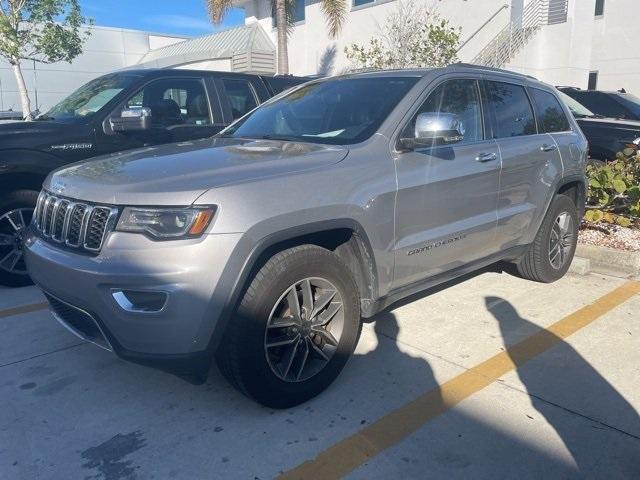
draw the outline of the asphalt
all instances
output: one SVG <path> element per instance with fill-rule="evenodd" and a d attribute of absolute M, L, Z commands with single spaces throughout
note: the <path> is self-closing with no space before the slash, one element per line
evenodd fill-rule
<path fill-rule="evenodd" d="M 78 340 L 58 324 L 46 310 L 28 306 L 44 302 L 36 288 L 0 289 L 0 479 L 203 479 L 334 478 L 371 479 L 412 478 L 627 479 L 640 478 L 640 388 L 640 287 L 633 281 L 600 275 L 569 275 L 551 286 L 527 282 L 507 274 L 482 273 L 412 298 L 366 323 L 356 353 L 336 382 L 325 393 L 304 405 L 281 412 L 260 407 L 233 390 L 213 368 L 205 385 L 195 386 L 169 374 L 124 362 L 107 352 Z M 531 345 L 524 356 L 521 346 Z"/>

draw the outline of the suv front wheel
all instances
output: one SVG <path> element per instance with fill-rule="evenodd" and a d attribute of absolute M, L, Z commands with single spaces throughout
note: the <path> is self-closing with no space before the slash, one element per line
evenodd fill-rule
<path fill-rule="evenodd" d="M 271 258 L 255 275 L 225 333 L 223 344 L 218 353 L 218 364 L 223 374 L 238 390 L 266 406 L 274 408 L 287 408 L 309 400 L 327 388 L 339 374 L 354 350 L 361 330 L 358 289 L 349 270 L 340 258 L 330 251 L 314 245 L 304 245 L 280 252 Z"/>
<path fill-rule="evenodd" d="M 551 283 L 563 277 L 568 270 L 573 259 L 576 249 L 579 225 L 577 209 L 574 203 L 568 196 L 560 194 L 555 197 L 529 250 L 516 263 L 520 276 L 526 279 L 546 283 Z"/>

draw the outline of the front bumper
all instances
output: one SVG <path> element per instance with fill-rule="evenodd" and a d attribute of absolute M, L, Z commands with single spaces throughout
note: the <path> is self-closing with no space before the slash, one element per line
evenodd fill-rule
<path fill-rule="evenodd" d="M 113 350 L 124 358 L 143 361 L 148 358 L 178 358 L 202 355 L 208 348 L 217 322 L 226 306 L 227 294 L 219 289 L 223 275 L 230 269 L 226 268 L 242 234 L 206 235 L 197 239 L 157 242 L 139 234 L 113 232 L 108 237 L 99 255 L 92 256 L 61 248 L 42 239 L 33 233 L 28 236 L 25 243 L 25 257 L 31 278 L 48 296 L 77 312 L 83 312 L 95 322 L 105 341 L 95 341 L 78 328 L 71 328 L 86 339 Z M 135 312 L 124 309 L 113 296 L 113 291 L 165 292 L 168 298 L 162 309 L 150 312 L 146 311 Z M 73 327 L 56 308 L 52 308 L 62 323 Z"/>

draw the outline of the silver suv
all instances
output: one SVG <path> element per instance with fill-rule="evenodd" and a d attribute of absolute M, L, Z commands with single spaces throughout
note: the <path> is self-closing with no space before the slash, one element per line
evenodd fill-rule
<path fill-rule="evenodd" d="M 337 377 L 355 348 L 363 318 L 371 317 L 401 298 L 498 261 L 514 262 L 521 276 L 539 282 L 553 282 L 565 274 L 573 257 L 585 193 L 584 166 L 588 147 L 584 137 L 554 89 L 526 76 L 459 64 L 443 69 L 359 73 L 311 82 L 268 101 L 213 138 L 142 149 L 80 163 L 53 172 L 45 182 L 24 248 L 30 275 L 46 294 L 56 318 L 74 333 L 123 357 L 203 380 L 214 357 L 223 373 L 237 389 L 264 405 L 280 408 L 296 405 L 320 393 Z"/>

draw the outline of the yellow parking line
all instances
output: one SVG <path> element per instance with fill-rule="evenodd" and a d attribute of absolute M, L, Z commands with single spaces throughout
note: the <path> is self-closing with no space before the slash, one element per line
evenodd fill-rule
<path fill-rule="evenodd" d="M 3 318 L 21 314 L 29 313 L 45 309 L 49 306 L 48 302 L 37 303 L 31 304 L 0 310 L 0 319 Z"/>
<path fill-rule="evenodd" d="M 386 449 L 398 443 L 420 428 L 427 422 L 445 412 L 467 398 L 483 389 L 497 380 L 502 376 L 559 343 L 565 338 L 585 327 L 600 317 L 640 292 L 640 282 L 630 281 L 599 298 L 591 304 L 565 317 L 549 327 L 531 336 L 446 382 L 437 388 L 426 393 L 383 417 L 349 437 L 328 448 L 313 459 L 303 463 L 279 476 L 279 480 L 306 479 L 330 480 L 340 478 L 350 473 Z"/>

